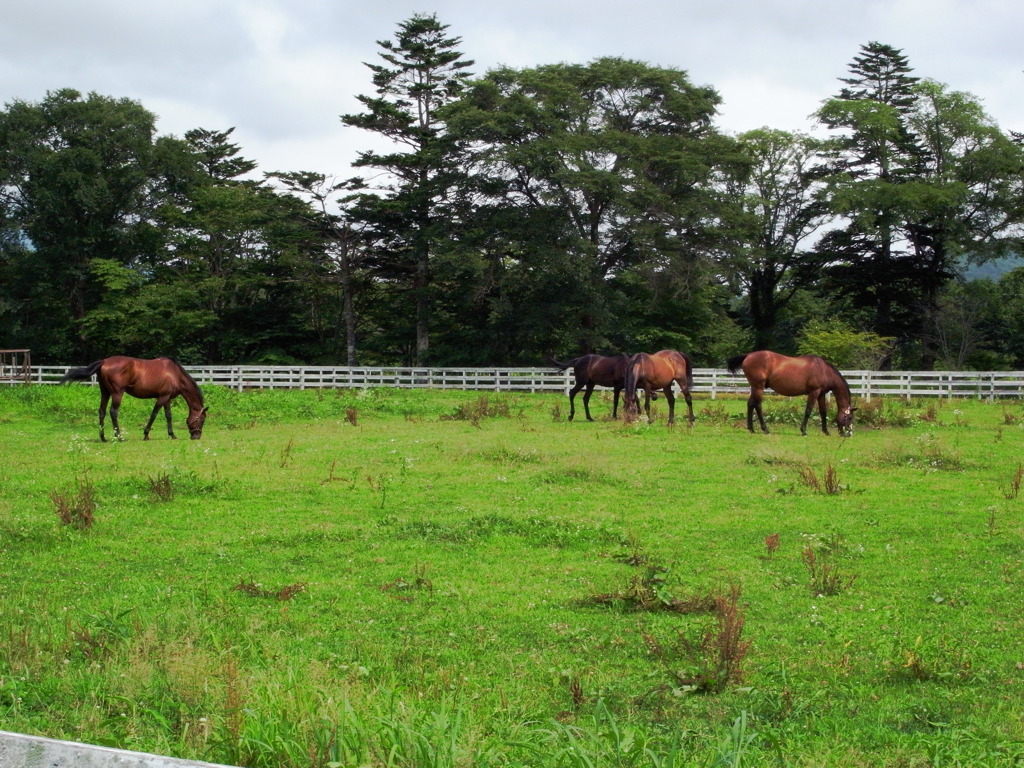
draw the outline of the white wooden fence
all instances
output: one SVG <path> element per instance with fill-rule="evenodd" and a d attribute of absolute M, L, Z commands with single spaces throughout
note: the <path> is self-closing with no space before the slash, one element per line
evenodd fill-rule
<path fill-rule="evenodd" d="M 569 392 L 574 380 L 571 370 L 563 372 L 553 368 L 484 367 L 468 368 L 300 366 L 233 365 L 229 366 L 185 366 L 199 384 L 213 384 L 238 390 L 288 388 L 296 389 L 384 387 L 477 390 L 505 392 Z M 869 371 L 844 371 L 855 397 L 869 399 L 882 396 L 915 397 L 963 397 L 985 399 L 1024 397 L 1024 371 L 964 372 Z M 694 392 L 709 394 L 712 399 L 722 395 L 745 395 L 749 391 L 745 377 L 729 374 L 725 369 L 695 368 L 694 373 Z M 56 384 L 71 366 L 31 366 L 29 380 L 34 383 Z M 6 379 L 5 383 L 24 380 L 19 376 Z"/>

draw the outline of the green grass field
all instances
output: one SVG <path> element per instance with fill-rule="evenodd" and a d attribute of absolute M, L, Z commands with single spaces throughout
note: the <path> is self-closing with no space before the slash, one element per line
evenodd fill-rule
<path fill-rule="evenodd" d="M 205 388 L 210 414 L 202 441 L 168 440 L 159 417 L 150 442 L 140 440 L 150 404 L 126 398 L 120 415 L 126 442 L 98 442 L 95 387 L 0 388 L 0 729 L 245 766 L 1007 766 L 1024 764 L 1024 498 L 1020 492 L 1024 408 L 1020 401 L 861 401 L 853 438 L 798 433 L 801 401 L 766 401 L 772 435 L 747 433 L 744 401 L 696 399 L 697 424 L 666 428 L 663 411 L 653 424 L 611 422 L 610 393 L 590 403 L 598 423 L 568 422 L 565 396 L 393 390 L 258 392 Z M 176 430 L 184 435 L 184 407 L 177 403 Z"/>

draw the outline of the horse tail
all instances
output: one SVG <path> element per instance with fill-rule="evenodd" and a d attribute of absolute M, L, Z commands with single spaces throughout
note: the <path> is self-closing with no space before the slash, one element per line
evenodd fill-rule
<path fill-rule="evenodd" d="M 546 359 L 548 359 L 549 363 L 555 367 L 563 371 L 569 368 L 574 366 L 578 358 L 572 360 L 568 362 L 561 362 L 550 356 Z"/>
<path fill-rule="evenodd" d="M 623 392 L 625 406 L 628 412 L 629 408 L 635 404 L 636 410 L 639 411 L 639 404 L 637 400 L 635 391 L 637 387 L 639 369 L 641 365 L 641 355 L 644 353 L 638 353 L 628 358 L 626 365 Z"/>
<path fill-rule="evenodd" d="M 681 354 L 685 361 L 685 365 L 687 385 L 687 390 L 692 391 L 694 381 L 693 376 L 693 367 L 691 358 L 687 353 L 683 352 Z"/>
<path fill-rule="evenodd" d="M 748 353 L 746 353 L 729 358 L 727 362 L 727 367 L 730 373 L 735 375 L 741 371 L 742 364 Z"/>
<path fill-rule="evenodd" d="M 63 384 L 69 381 L 77 381 L 86 380 L 92 377 L 99 369 L 102 365 L 104 361 L 101 359 L 87 366 L 71 369 L 60 379 L 59 384 Z"/>

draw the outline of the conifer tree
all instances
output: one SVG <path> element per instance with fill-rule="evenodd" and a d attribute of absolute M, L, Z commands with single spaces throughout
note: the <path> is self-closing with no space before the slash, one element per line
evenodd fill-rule
<path fill-rule="evenodd" d="M 422 364 L 428 360 L 431 305 L 431 263 L 439 238 L 451 220 L 447 210 L 451 192 L 462 172 L 437 110 L 459 97 L 472 65 L 457 49 L 462 39 L 447 35 L 448 26 L 440 23 L 435 15 L 417 14 L 399 24 L 395 40 L 377 41 L 384 64 L 368 64 L 377 95 L 357 97 L 366 111 L 341 116 L 343 124 L 368 130 L 393 142 L 397 148 L 391 152 L 366 151 L 359 154 L 355 167 L 383 170 L 385 181 L 375 189 L 365 182 L 366 195 L 355 209 L 370 225 L 388 229 L 390 247 L 381 255 L 383 274 L 400 281 L 411 292 L 415 309 L 415 363 Z"/>
<path fill-rule="evenodd" d="M 823 242 L 826 258 L 840 262 L 830 271 L 839 290 L 853 299 L 854 305 L 871 310 L 874 330 L 884 336 L 897 336 L 911 319 L 900 315 L 913 307 L 915 290 L 913 267 L 899 250 L 900 227 L 908 204 L 907 196 L 913 194 L 911 182 L 920 168 L 920 150 L 908 125 L 908 117 L 916 100 L 915 89 L 918 82 L 901 50 L 872 41 L 854 58 L 838 97 L 827 102 L 817 114 L 822 123 L 839 134 L 827 145 L 827 168 L 832 186 L 831 200 L 834 212 L 846 218 L 847 225 L 832 232 Z"/>

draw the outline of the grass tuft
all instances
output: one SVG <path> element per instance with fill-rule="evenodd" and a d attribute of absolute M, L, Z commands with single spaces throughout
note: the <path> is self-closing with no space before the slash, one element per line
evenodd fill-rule
<path fill-rule="evenodd" d="M 168 502 L 174 499 L 175 493 L 175 489 L 173 483 L 169 474 L 165 472 L 153 477 L 148 477 L 148 486 L 151 497 L 158 502 Z"/>
<path fill-rule="evenodd" d="M 678 629 L 672 644 L 663 643 L 652 633 L 642 633 L 647 649 L 660 663 L 675 686 L 699 693 L 717 693 L 742 682 L 744 675 L 743 664 L 753 642 L 743 638 L 745 623 L 745 610 L 741 602 L 742 591 L 739 585 L 733 584 L 727 593 L 713 596 L 714 621 L 693 637 Z"/>
<path fill-rule="evenodd" d="M 56 514 L 62 525 L 71 527 L 81 530 L 86 530 L 92 527 L 95 521 L 95 513 L 97 506 L 95 486 L 87 477 L 82 476 L 77 479 L 75 489 L 60 491 L 51 489 L 50 498 Z"/>
<path fill-rule="evenodd" d="M 306 591 L 306 585 L 302 583 L 291 584 L 275 589 L 268 589 L 251 580 L 247 582 L 241 582 L 233 587 L 231 591 L 237 591 L 251 597 L 270 599 L 274 599 L 280 601 L 288 601 L 300 594 Z"/>

